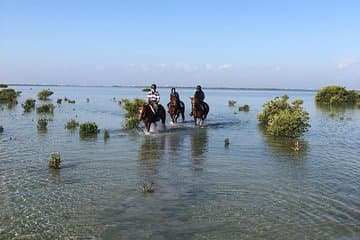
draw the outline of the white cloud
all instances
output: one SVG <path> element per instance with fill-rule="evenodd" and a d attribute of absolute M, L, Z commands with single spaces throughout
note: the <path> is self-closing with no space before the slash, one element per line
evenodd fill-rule
<path fill-rule="evenodd" d="M 231 64 L 224 64 L 220 65 L 216 68 L 219 70 L 228 70 L 233 68 L 233 65 Z"/>
<path fill-rule="evenodd" d="M 355 64 L 356 64 L 360 61 L 354 60 L 347 60 L 349 61 L 345 61 L 341 63 L 337 64 L 336 68 L 340 70 L 348 69 L 349 68 Z"/>

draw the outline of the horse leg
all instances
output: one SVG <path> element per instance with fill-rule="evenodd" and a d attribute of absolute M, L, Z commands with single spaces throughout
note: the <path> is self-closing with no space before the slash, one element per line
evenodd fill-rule
<path fill-rule="evenodd" d="M 150 132 L 150 129 L 151 123 L 147 122 L 149 123 L 145 123 L 147 124 L 145 125 L 148 133 Z"/>
<path fill-rule="evenodd" d="M 194 115 L 194 117 L 195 127 L 197 124 L 197 119 Z"/>

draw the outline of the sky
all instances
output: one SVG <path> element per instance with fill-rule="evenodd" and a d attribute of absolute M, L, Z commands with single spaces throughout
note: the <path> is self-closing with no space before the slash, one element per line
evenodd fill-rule
<path fill-rule="evenodd" d="M 148 85 L 155 83 L 161 86 L 195 86 L 199 84 L 205 87 L 274 88 L 294 88 L 315 89 L 334 84 L 344 86 L 351 89 L 360 89 L 360 1 L 335 0 L 299 1 L 253 1 L 169 0 L 165 1 L 149 0 L 114 1 L 70 0 L 52 1 L 42 0 L 0 0 L 0 83 L 17 84 L 65 84 L 88 85 Z"/>

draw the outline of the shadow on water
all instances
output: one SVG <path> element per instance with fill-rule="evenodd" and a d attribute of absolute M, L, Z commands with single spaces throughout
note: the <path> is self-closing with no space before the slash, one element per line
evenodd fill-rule
<path fill-rule="evenodd" d="M 139 163 L 139 173 L 144 182 L 154 182 L 158 173 L 160 160 L 163 156 L 165 145 L 165 135 L 157 135 L 155 136 L 145 136 L 142 144 L 139 150 L 139 155 L 138 159 Z"/>
<path fill-rule="evenodd" d="M 197 128 L 192 132 L 191 139 L 191 145 L 192 159 L 195 169 L 201 170 L 200 169 L 202 168 L 200 166 L 202 165 L 207 156 L 208 148 L 208 139 L 207 128 Z"/>
<path fill-rule="evenodd" d="M 297 138 L 279 137 L 268 135 L 265 131 L 261 126 L 259 126 L 260 130 L 267 145 L 271 151 L 279 157 L 283 157 L 290 158 L 294 160 L 301 160 L 305 158 L 308 152 L 308 142 L 301 138 Z"/>

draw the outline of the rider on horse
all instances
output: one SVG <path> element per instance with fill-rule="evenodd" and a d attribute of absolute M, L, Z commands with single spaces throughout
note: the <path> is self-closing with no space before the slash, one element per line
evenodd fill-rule
<path fill-rule="evenodd" d="M 156 89 L 156 84 L 152 84 L 151 87 L 151 89 L 147 96 L 148 102 L 154 111 L 154 113 L 157 117 L 158 116 L 158 112 L 160 99 L 160 95 L 158 91 Z"/>
<path fill-rule="evenodd" d="M 203 92 L 201 87 L 199 84 L 196 89 L 196 91 L 194 95 L 194 98 L 198 100 L 201 106 L 206 105 L 206 106 L 208 105 L 204 102 L 205 96 L 204 92 Z M 193 114 L 191 111 L 190 116 L 194 115 Z"/>
<path fill-rule="evenodd" d="M 173 88 L 171 89 L 170 98 L 170 102 L 166 105 L 169 107 L 171 103 L 172 98 L 175 98 L 176 102 L 176 105 L 180 106 L 181 103 L 179 95 L 175 88 Z"/>

